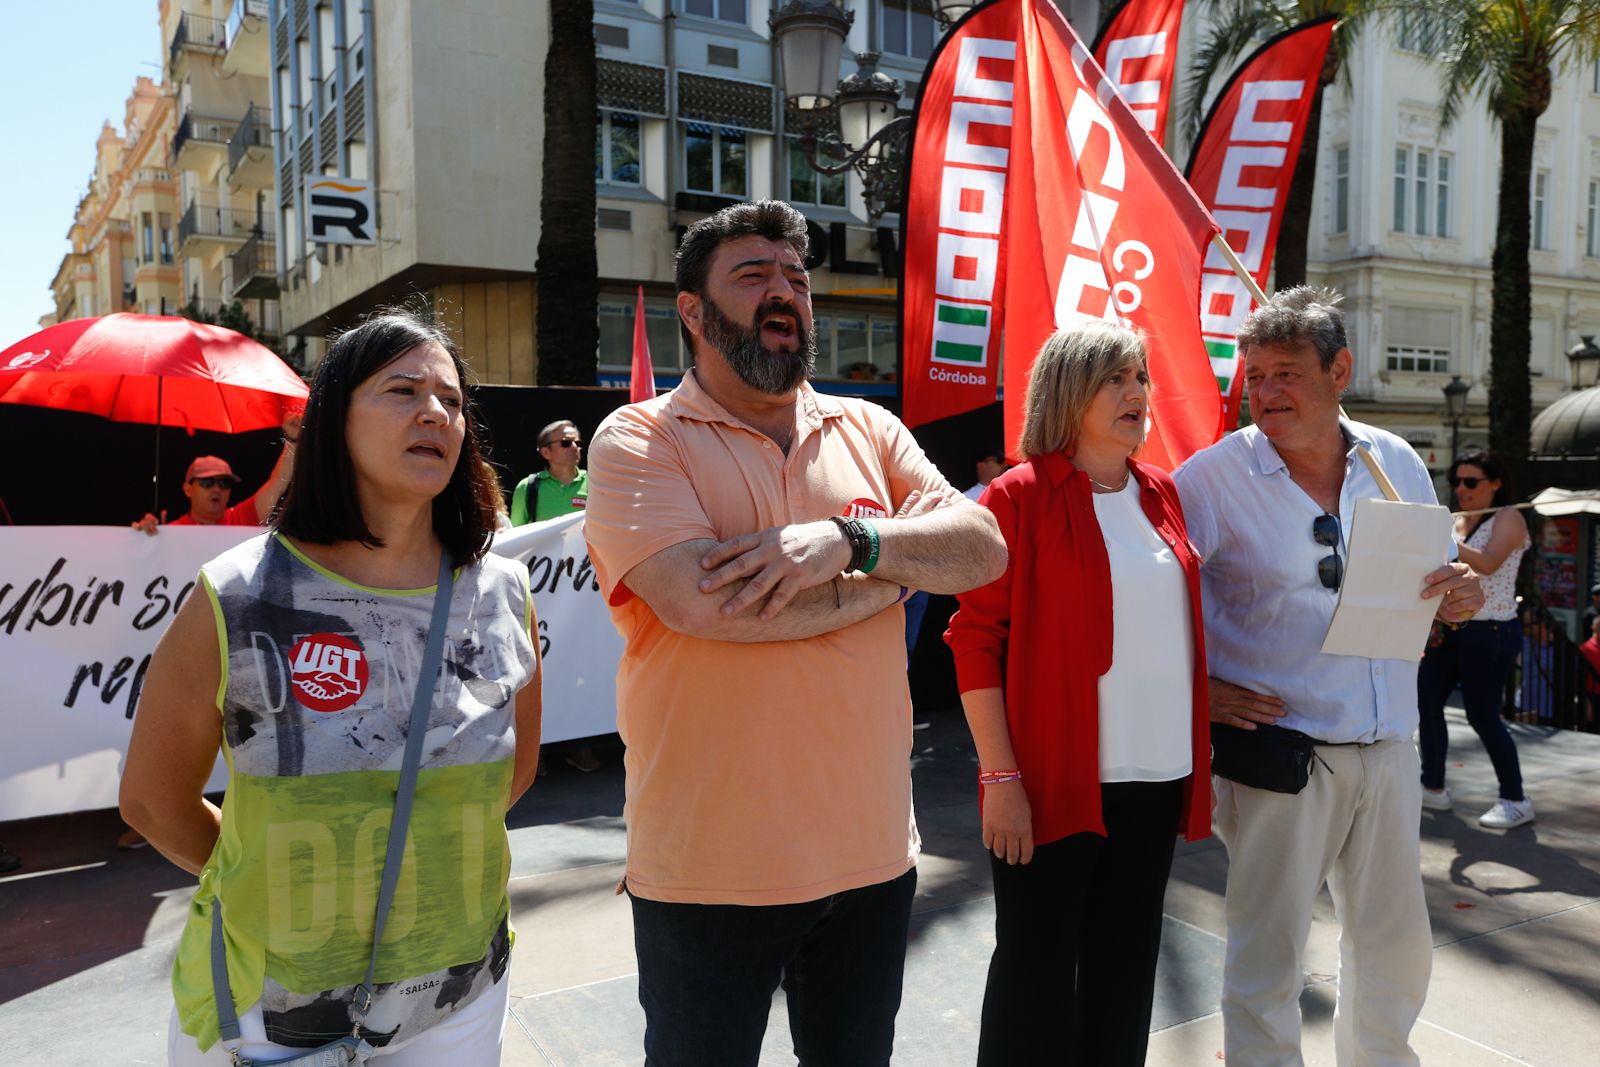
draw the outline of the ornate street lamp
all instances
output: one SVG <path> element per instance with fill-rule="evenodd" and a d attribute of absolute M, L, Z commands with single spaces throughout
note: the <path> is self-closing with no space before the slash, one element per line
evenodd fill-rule
<path fill-rule="evenodd" d="M 1462 380 L 1459 375 L 1453 375 L 1451 381 L 1441 388 L 1445 399 L 1447 419 L 1452 429 L 1450 457 L 1452 464 L 1458 454 L 1459 426 L 1466 413 L 1467 397 L 1471 390 L 1471 384 Z"/>
<path fill-rule="evenodd" d="M 1586 388 L 1583 378 L 1584 365 L 1592 363 L 1597 366 L 1597 373 L 1589 379 L 1588 386 L 1600 384 L 1600 347 L 1595 344 L 1594 335 L 1580 335 L 1580 341 L 1567 350 L 1566 355 L 1572 366 L 1573 391 L 1577 391 Z"/>
<path fill-rule="evenodd" d="M 903 194 L 902 172 L 911 125 L 909 117 L 896 115 L 903 85 L 876 68 L 879 52 L 857 53 L 858 71 L 835 84 L 830 78 L 837 72 L 843 44 L 855 15 L 826 0 L 792 0 L 782 9 L 769 16 L 769 24 L 782 56 L 783 96 L 795 108 L 800 145 L 812 169 L 832 177 L 853 169 L 861 180 L 869 219 L 875 221 L 885 213 L 900 211 Z M 937 0 L 934 10 L 946 27 L 973 5 L 969 0 Z M 837 119 L 838 133 L 830 129 L 832 119 Z M 956 12 L 947 20 L 945 12 Z"/>
<path fill-rule="evenodd" d="M 975 0 L 930 0 L 934 15 L 943 30 L 947 31 L 976 4 Z"/>
<path fill-rule="evenodd" d="M 779 46 L 782 62 L 784 97 L 803 113 L 831 108 L 844 43 L 855 16 L 854 11 L 846 11 L 829 0 L 792 0 L 785 7 L 769 15 L 769 27 Z"/>

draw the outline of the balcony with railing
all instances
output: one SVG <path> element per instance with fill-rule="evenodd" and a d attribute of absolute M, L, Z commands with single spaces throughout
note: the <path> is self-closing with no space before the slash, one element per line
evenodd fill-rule
<path fill-rule="evenodd" d="M 270 6 L 268 0 L 234 0 L 226 20 L 226 42 L 223 66 L 226 71 L 267 75 L 270 58 L 268 19 Z"/>
<path fill-rule="evenodd" d="M 241 247 L 230 256 L 233 296 L 237 299 L 253 299 L 274 297 L 278 295 L 276 271 L 275 244 L 270 235 L 252 233 Z"/>
<path fill-rule="evenodd" d="M 228 180 L 231 188 L 246 187 L 260 189 L 270 188 L 274 183 L 271 143 L 271 118 L 269 110 L 251 105 L 239 121 L 228 143 Z"/>
<path fill-rule="evenodd" d="M 252 209 L 213 206 L 196 201 L 188 206 L 179 222 L 178 235 L 179 248 L 186 254 L 195 254 L 189 247 L 192 243 L 220 242 L 230 245 L 246 241 L 254 234 L 271 239 L 273 235 L 273 218 L 271 214 L 262 215 Z"/>
<path fill-rule="evenodd" d="M 185 12 L 178 15 L 169 49 L 169 66 L 173 72 L 177 70 L 180 60 L 191 50 L 209 53 L 221 52 L 226 42 L 226 28 L 223 20 Z"/>
<path fill-rule="evenodd" d="M 186 169 L 209 173 L 219 162 L 235 132 L 239 120 L 208 117 L 195 114 L 191 108 L 182 115 L 173 138 L 172 149 L 173 164 L 178 169 Z"/>

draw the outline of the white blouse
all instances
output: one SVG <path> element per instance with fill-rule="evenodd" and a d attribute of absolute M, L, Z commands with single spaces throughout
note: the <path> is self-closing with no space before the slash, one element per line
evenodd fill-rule
<path fill-rule="evenodd" d="M 1185 575 L 1181 564 L 1155 530 L 1141 507 L 1139 483 L 1131 477 L 1120 492 L 1092 495 L 1110 565 L 1113 602 L 1113 653 L 1111 669 L 1099 679 L 1099 761 L 1101 782 L 1172 781 L 1192 772 L 1191 743 L 1194 645 Z"/>
<path fill-rule="evenodd" d="M 1508 621 L 1517 618 L 1516 591 L 1516 580 L 1521 560 L 1532 540 L 1525 534 L 1522 543 L 1509 554 L 1494 573 L 1479 576 L 1486 602 L 1475 618 L 1486 621 Z M 1466 540 L 1466 545 L 1479 551 L 1486 551 L 1492 539 L 1494 524 L 1499 511 L 1486 517 Z"/>

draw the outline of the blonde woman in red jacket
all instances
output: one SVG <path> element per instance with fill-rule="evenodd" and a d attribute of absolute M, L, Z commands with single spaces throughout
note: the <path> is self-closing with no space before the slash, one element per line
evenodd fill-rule
<path fill-rule="evenodd" d="M 1020 450 L 1026 462 L 995 479 L 978 501 L 997 516 L 1011 559 L 1001 579 L 963 595 L 946 637 L 954 653 L 962 699 L 979 757 L 983 844 L 992 854 L 997 938 L 983 1008 L 978 1065 L 1061 1063 L 1114 1067 L 1144 1063 L 1166 884 L 1177 834 L 1196 840 L 1210 834 L 1209 733 L 1198 558 L 1188 540 L 1178 494 L 1168 473 L 1132 458 L 1144 442 L 1150 387 L 1145 340 L 1124 326 L 1096 322 L 1056 333 L 1044 344 L 1031 372 Z"/>

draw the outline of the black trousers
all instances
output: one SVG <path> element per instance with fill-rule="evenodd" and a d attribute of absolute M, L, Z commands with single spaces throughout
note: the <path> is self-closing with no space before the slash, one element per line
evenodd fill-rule
<path fill-rule="evenodd" d="M 1029 865 L 1010 865 L 991 856 L 996 912 L 996 948 L 991 961 L 983 1008 L 978 1067 L 1034 1066 L 1137 1067 L 1145 1061 L 1162 924 L 1162 907 L 1180 820 L 1184 780 L 1170 781 L 1102 784 L 1102 804 L 1107 836 L 1084 832 L 1037 847 Z"/>
<path fill-rule="evenodd" d="M 752 906 L 663 903 L 630 895 L 639 968 L 639 996 L 646 1018 L 645 1067 L 756 1067 L 773 995 L 781 980 L 786 993 L 796 1060 L 803 1067 L 888 1067 L 893 1050 L 894 1024 L 901 997 L 908 924 L 916 883 L 915 867 L 895 879 L 800 904 Z"/>

